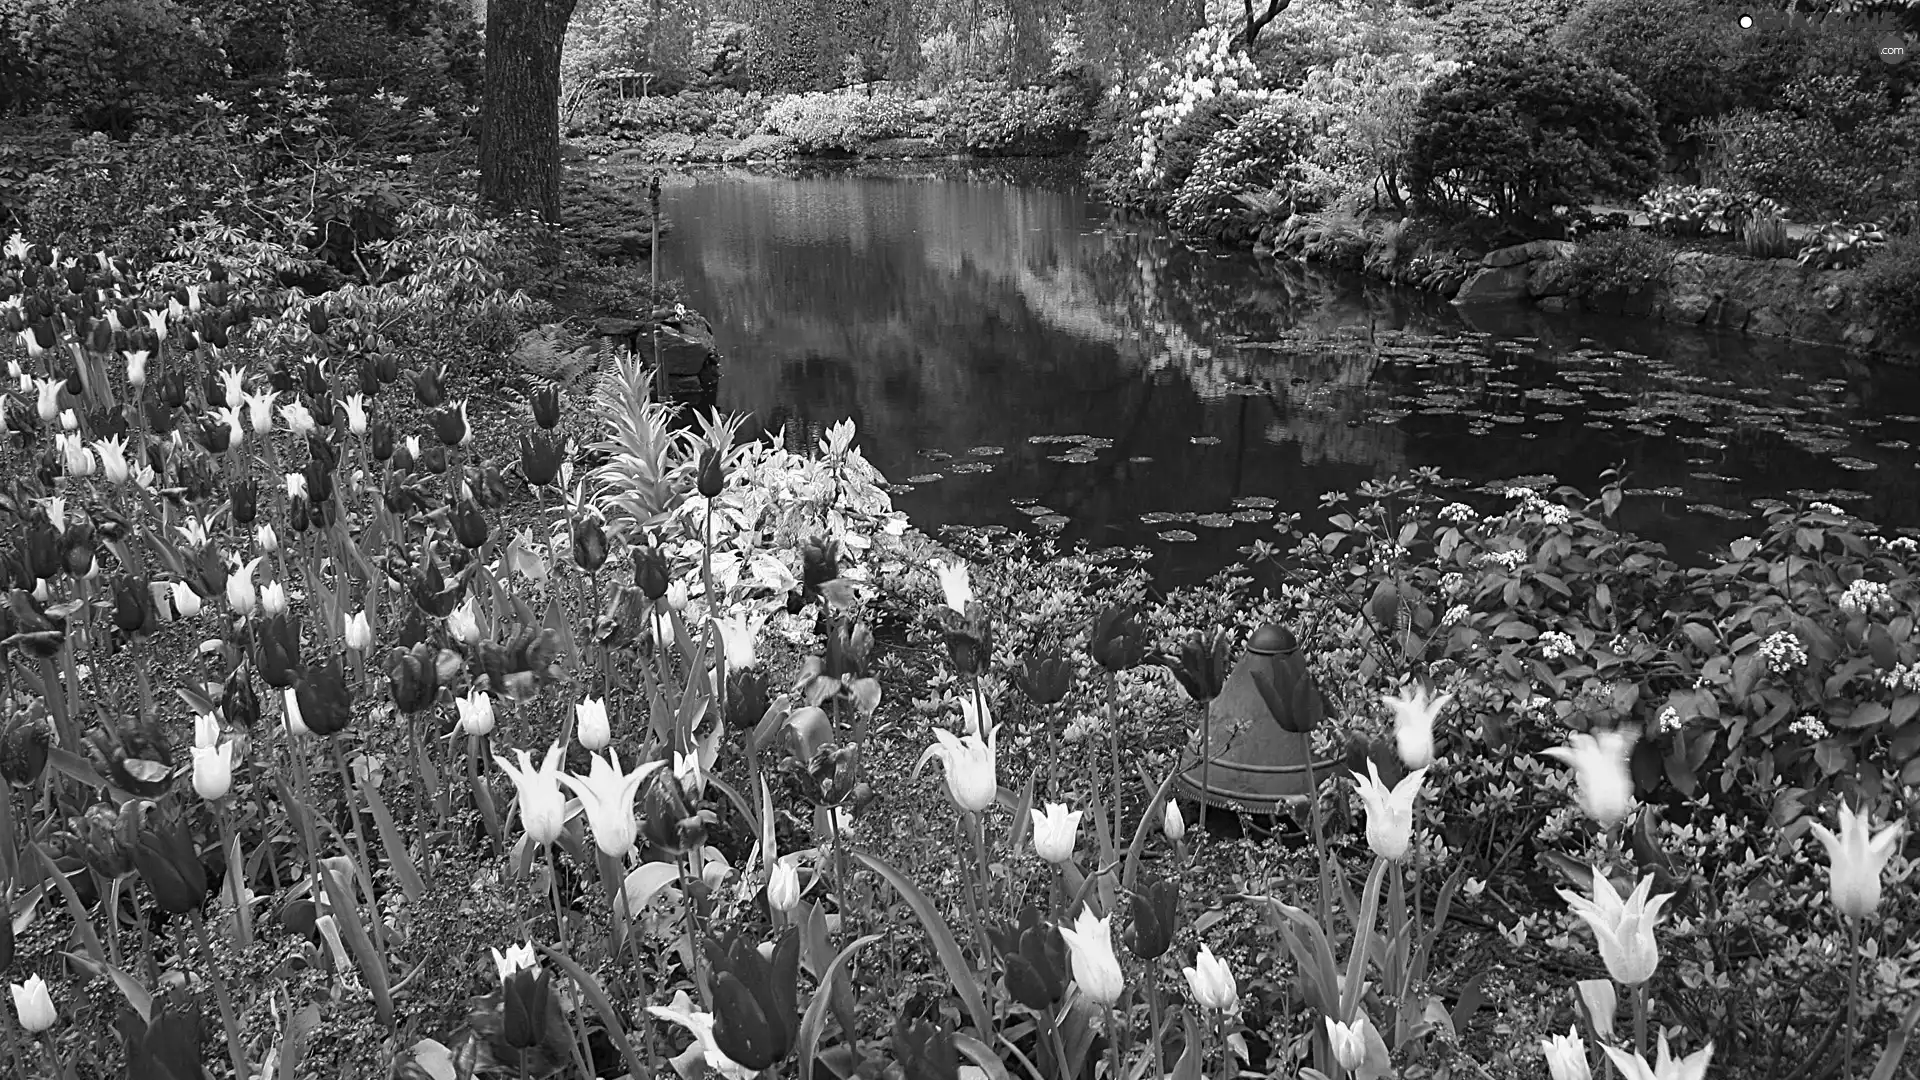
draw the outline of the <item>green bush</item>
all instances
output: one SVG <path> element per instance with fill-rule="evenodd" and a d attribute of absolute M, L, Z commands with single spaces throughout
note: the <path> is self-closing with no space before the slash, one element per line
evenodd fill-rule
<path fill-rule="evenodd" d="M 1789 235 L 1786 221 L 1776 213 L 1763 212 L 1746 220 L 1740 231 L 1743 248 L 1750 257 L 1761 259 L 1778 259 L 1792 256 L 1795 252 L 1795 246 Z"/>
<path fill-rule="evenodd" d="M 1582 0 L 1552 39 L 1570 52 L 1590 58 L 1624 75 L 1651 100 L 1657 120 L 1667 129 L 1676 131 L 1697 118 L 1719 114 L 1730 105 L 1724 73 L 1728 63 L 1726 39 L 1738 31 L 1737 23 L 1693 0 Z"/>
<path fill-rule="evenodd" d="M 1627 229 L 1596 233 L 1583 240 L 1569 260 L 1571 291 L 1576 297 L 1637 292 L 1663 281 L 1675 258 L 1674 248 L 1663 239 L 1637 230 Z"/>
<path fill-rule="evenodd" d="M 0 85 L 0 109 L 29 110 L 44 107 L 68 113 L 85 129 L 124 134 L 141 121 L 170 119 L 196 93 L 215 86 L 227 70 L 218 33 L 176 0 L 0 0 L 0 72 L 7 73 Z"/>
<path fill-rule="evenodd" d="M 1859 267 L 1858 277 L 1861 294 L 1870 306 L 1879 312 L 1889 328 L 1912 334 L 1920 334 L 1920 235 L 1895 236 Z"/>
<path fill-rule="evenodd" d="M 1436 28 L 1443 46 L 1460 55 L 1494 55 L 1537 48 L 1547 44 L 1553 33 L 1563 25 L 1577 0 L 1446 0 L 1436 20 Z"/>
<path fill-rule="evenodd" d="M 984 154 L 1013 154 L 1054 150 L 1081 140 L 1091 120 L 1083 87 L 1070 84 L 1048 88 L 1034 87 L 1010 88 L 1000 84 L 976 83 L 959 86 L 945 95 L 943 120 L 937 135 L 949 147 Z"/>
<path fill-rule="evenodd" d="M 1232 129 L 1257 106 L 1255 102 L 1241 97 L 1215 97 L 1198 102 L 1187 115 L 1167 131 L 1159 157 L 1164 197 L 1184 185 L 1202 155 L 1215 138 Z"/>
<path fill-rule="evenodd" d="M 840 152 L 855 153 L 872 141 L 912 134 L 919 128 L 919 118 L 912 100 L 900 94 L 882 93 L 871 95 L 856 91 L 835 91 L 794 95 L 775 101 L 759 124 L 758 133 L 791 137 L 800 153 Z"/>
<path fill-rule="evenodd" d="M 1809 75 L 1795 80 L 1780 92 L 1781 107 L 1764 112 L 1742 109 L 1694 126 L 1702 142 L 1701 168 L 1703 179 L 1718 186 L 1748 190 L 1779 200 L 1799 219 L 1868 217 L 1886 214 L 1900 202 L 1920 197 L 1920 97 L 1911 97 L 1900 111 L 1892 111 L 1884 91 L 1872 80 L 1859 77 Z"/>
<path fill-rule="evenodd" d="M 1514 223 L 1532 223 L 1546 218 L 1555 204 L 1583 204 L 1603 197 L 1635 197 L 1655 180 L 1661 153 L 1651 105 L 1624 77 L 1597 63 L 1554 49 L 1490 58 L 1436 80 L 1421 100 L 1408 153 L 1408 184 L 1417 199 L 1426 206 L 1453 214 L 1477 209 Z"/>
<path fill-rule="evenodd" d="M 1283 94 L 1306 114 L 1306 126 L 1313 134 L 1303 167 L 1305 195 L 1322 206 L 1350 202 L 1378 205 L 1382 199 L 1396 207 L 1404 205 L 1401 177 L 1415 126 L 1416 111 L 1424 91 L 1437 79 L 1458 69 L 1459 64 L 1427 52 L 1381 55 L 1359 53 L 1310 70 L 1296 88 Z"/>

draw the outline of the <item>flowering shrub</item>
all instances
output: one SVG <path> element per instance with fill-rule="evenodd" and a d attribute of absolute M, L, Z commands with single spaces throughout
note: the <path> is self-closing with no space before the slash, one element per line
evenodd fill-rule
<path fill-rule="evenodd" d="M 1134 156 L 1130 173 L 1121 183 L 1142 194 L 1167 192 L 1185 179 L 1184 173 L 1175 171 L 1182 162 L 1172 147 L 1178 134 L 1198 116 L 1221 116 L 1242 114 L 1272 96 L 1262 85 L 1260 73 L 1243 51 L 1236 49 L 1231 28 L 1198 30 L 1189 40 L 1184 51 L 1172 59 L 1154 63 L 1126 89 L 1114 88 L 1127 115 L 1126 147 Z M 1200 132 L 1195 154 L 1215 132 L 1229 125 L 1220 122 L 1213 129 Z"/>
<path fill-rule="evenodd" d="M 1168 219 L 1178 228 L 1199 235 L 1229 237 L 1251 220 L 1249 212 L 1237 197 L 1240 192 L 1266 192 L 1279 197 L 1290 197 L 1300 182 L 1300 162 L 1307 148 L 1310 129 L 1302 109 L 1283 98 L 1260 105 L 1211 138 L 1171 200 Z"/>
<path fill-rule="evenodd" d="M 776 101 L 768 110 L 758 129 L 759 133 L 790 136 L 803 154 L 835 150 L 853 154 L 874 140 L 912 134 L 917 117 L 908 101 L 896 95 L 867 95 L 859 92 L 837 91 L 793 95 Z"/>
<path fill-rule="evenodd" d="M 952 149 L 985 154 L 1014 154 L 1058 150 L 1077 141 L 1087 127 L 1089 117 L 1085 93 L 1073 86 L 1009 88 L 998 84 L 973 84 L 951 87 L 937 106 L 939 140 Z"/>
<path fill-rule="evenodd" d="M 1286 99 L 1297 103 L 1314 135 L 1302 156 L 1303 191 L 1322 206 L 1351 201 L 1377 204 L 1383 199 L 1397 207 L 1404 203 L 1401 176 L 1415 130 L 1416 108 L 1422 95 L 1436 80 L 1459 70 L 1460 64 L 1429 52 L 1362 53 L 1337 59 L 1327 66 L 1310 68 L 1298 86 L 1286 92 Z"/>

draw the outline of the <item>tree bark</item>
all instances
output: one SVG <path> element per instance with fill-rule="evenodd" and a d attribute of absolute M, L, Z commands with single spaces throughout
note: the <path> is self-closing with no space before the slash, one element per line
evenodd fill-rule
<path fill-rule="evenodd" d="M 1247 52 L 1251 54 L 1259 32 L 1290 6 L 1292 0 L 1267 0 L 1266 10 L 1257 16 L 1254 10 L 1254 0 L 1243 0 L 1246 27 L 1244 39 L 1244 46 Z"/>
<path fill-rule="evenodd" d="M 488 0 L 485 34 L 485 70 L 479 144 L 481 198 L 496 214 L 535 208 L 548 223 L 559 220 L 559 125 L 560 61 L 564 33 L 577 0 Z"/>

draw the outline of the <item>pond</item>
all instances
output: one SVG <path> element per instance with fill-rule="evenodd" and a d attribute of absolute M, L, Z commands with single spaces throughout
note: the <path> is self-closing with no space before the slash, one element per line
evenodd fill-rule
<path fill-rule="evenodd" d="M 1920 487 L 1912 467 L 1920 439 L 1920 373 L 1851 361 L 1843 352 L 1640 320 L 1550 315 L 1523 308 L 1461 311 L 1435 296 L 1366 279 L 1192 247 L 1149 224 L 1121 220 L 1067 179 L 1036 179 L 1005 167 L 940 165 L 711 170 L 668 177 L 662 198 L 671 230 L 662 243 L 663 274 L 680 279 L 686 301 L 710 317 L 724 362 L 719 404 L 776 431 L 855 419 L 866 455 L 897 486 L 894 502 L 924 528 L 983 526 L 1056 534 L 1062 542 L 1146 548 L 1163 586 L 1200 580 L 1231 561 L 1283 511 L 1322 521 L 1321 494 L 1424 465 L 1478 485 L 1509 479 L 1571 483 L 1591 493 L 1602 470 L 1623 465 L 1629 476 L 1623 523 L 1690 561 L 1734 536 L 1757 531 L 1766 500 L 1826 499 L 1890 529 L 1920 526 Z"/>

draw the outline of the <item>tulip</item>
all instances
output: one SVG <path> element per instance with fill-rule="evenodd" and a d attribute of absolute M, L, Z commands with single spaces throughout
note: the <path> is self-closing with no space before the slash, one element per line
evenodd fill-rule
<path fill-rule="evenodd" d="M 258 600 L 251 574 L 262 559 L 255 559 L 237 567 L 227 577 L 225 592 L 230 607 L 235 614 L 242 617 L 250 616 L 256 609 Z"/>
<path fill-rule="evenodd" d="M 537 488 L 551 484 L 559 474 L 565 461 L 565 442 L 548 431 L 536 430 L 521 434 L 521 468 L 529 484 Z"/>
<path fill-rule="evenodd" d="M 59 418 L 60 425 L 64 432 L 71 433 L 77 431 L 80 425 L 79 416 L 75 409 L 70 408 L 61 411 Z"/>
<path fill-rule="evenodd" d="M 592 753 L 607 748 L 611 738 L 610 725 L 604 698 L 588 698 L 576 705 L 576 736 L 582 747 Z"/>
<path fill-rule="evenodd" d="M 474 598 L 469 598 L 447 616 L 446 623 L 449 632 L 454 639 L 464 644 L 471 645 L 480 641 L 481 633 L 478 623 L 476 604 Z"/>
<path fill-rule="evenodd" d="M 1396 695 L 1383 697 L 1382 701 L 1392 712 L 1398 752 L 1402 763 L 1409 769 L 1421 769 L 1431 764 L 1434 757 L 1433 725 L 1436 718 L 1453 700 L 1452 692 L 1433 697 L 1426 687 L 1409 681 Z"/>
<path fill-rule="evenodd" d="M 714 447 L 710 445 L 704 447 L 700 456 L 696 481 L 696 489 L 703 498 L 711 500 L 718 497 L 725 488 L 726 476 L 721 453 Z"/>
<path fill-rule="evenodd" d="M 963 728 L 971 735 L 983 735 L 992 725 L 992 716 L 984 697 L 969 693 L 959 698 L 962 714 Z"/>
<path fill-rule="evenodd" d="M 514 750 L 519 760 L 518 769 L 498 754 L 492 759 L 512 780 L 517 790 L 521 822 L 529 838 L 538 844 L 549 845 L 557 839 L 565 826 L 565 801 L 559 789 L 560 767 L 564 750 L 557 744 L 550 746 L 540 766 L 535 769 L 526 750 Z"/>
<path fill-rule="evenodd" d="M 677 580 L 671 583 L 663 599 L 669 609 L 676 612 L 684 612 L 690 599 L 690 587 L 684 580 Z"/>
<path fill-rule="evenodd" d="M 1165 805 L 1163 817 L 1163 835 L 1171 842 L 1177 845 L 1183 840 L 1186 833 L 1186 824 L 1182 813 L 1176 801 L 1169 799 Z"/>
<path fill-rule="evenodd" d="M 231 742 L 224 742 L 212 747 L 191 747 L 192 761 L 192 784 L 195 791 L 205 801 L 218 801 L 230 792 L 232 780 L 232 754 L 235 745 Z"/>
<path fill-rule="evenodd" d="M 1072 928 L 1063 927 L 1059 930 L 1069 953 L 1073 978 L 1088 999 L 1104 1007 L 1111 1007 L 1118 1001 L 1124 989 L 1123 975 L 1111 942 L 1110 918 L 1095 918 L 1089 909 L 1083 907 Z"/>
<path fill-rule="evenodd" d="M 1602 1046 L 1603 1050 L 1619 1070 L 1623 1080 L 1704 1080 L 1712 1057 L 1713 1046 L 1710 1041 L 1700 1050 L 1679 1060 L 1672 1057 L 1665 1031 L 1659 1035 L 1657 1063 L 1651 1066 L 1639 1055 L 1610 1046 Z"/>
<path fill-rule="evenodd" d="M 348 429 L 351 434 L 361 437 L 366 436 L 368 425 L 368 416 L 365 395 L 357 393 L 346 396 L 343 406 L 346 415 Z"/>
<path fill-rule="evenodd" d="M 1033 841 L 1036 854 L 1049 864 L 1062 865 L 1072 860 L 1078 826 L 1084 811 L 1070 811 L 1064 803 L 1048 803 L 1044 811 L 1030 809 L 1033 831 Z"/>
<path fill-rule="evenodd" d="M 1365 1063 L 1367 1055 L 1367 1029 L 1370 1023 L 1364 1016 L 1358 1017 L 1351 1023 L 1341 1023 L 1329 1015 L 1324 1018 L 1333 1055 L 1341 1068 L 1350 1072 L 1358 1069 Z"/>
<path fill-rule="evenodd" d="M 1577 784 L 1577 799 L 1583 813 L 1604 827 L 1610 828 L 1624 819 L 1633 807 L 1633 783 L 1629 768 L 1630 755 L 1639 733 L 1633 727 L 1601 731 L 1597 734 L 1571 733 L 1568 746 L 1550 748 L 1541 752 L 1574 767 Z"/>
<path fill-rule="evenodd" d="M 977 733 L 959 737 L 941 727 L 934 731 L 937 742 L 925 750 L 916 764 L 915 777 L 928 760 L 938 758 L 942 763 L 949 794 L 957 806 L 968 813 L 982 813 L 994 804 L 998 791 L 995 763 L 995 741 L 993 729 L 989 728 L 984 739 Z"/>
<path fill-rule="evenodd" d="M 688 801 L 688 797 L 695 789 L 682 781 L 676 770 L 657 770 L 642 784 L 638 792 L 640 808 L 638 820 L 641 835 L 651 846 L 676 856 L 689 849 L 698 849 L 705 840 L 704 822 Z M 681 757 L 676 755 L 676 766 L 684 766 L 691 761 L 697 771 L 697 756 Z"/>
<path fill-rule="evenodd" d="M 597 518 L 585 517 L 572 522 L 572 557 L 577 566 L 591 575 L 603 565 L 607 556 L 607 544 L 604 530 Z M 636 553 L 635 560 L 637 568 L 641 557 Z M 648 598 L 657 600 L 657 594 Z M 660 591 L 664 593 L 664 583 Z"/>
<path fill-rule="evenodd" d="M 917 1019 L 903 1013 L 895 1019 L 889 1046 L 904 1076 L 922 1080 L 957 1080 L 961 1076 L 958 1051 L 954 1034 L 937 1020 Z"/>
<path fill-rule="evenodd" d="M 143 831 L 134 848 L 133 861 L 154 896 L 157 906 L 167 915 L 177 915 L 198 910 L 206 899 L 206 875 L 196 847 L 183 821 L 170 828 L 158 827 Z"/>
<path fill-rule="evenodd" d="M 1181 969 L 1194 1002 L 1202 1008 L 1230 1013 L 1236 1010 L 1238 1005 L 1237 983 L 1228 965 L 1213 954 L 1204 944 L 1199 951 L 1194 966 Z"/>
<path fill-rule="evenodd" d="M 42 423 L 52 423 L 59 414 L 58 394 L 64 385 L 64 381 L 57 379 L 36 379 L 35 385 L 37 396 L 37 412 Z"/>
<path fill-rule="evenodd" d="M 531 405 L 534 418 L 538 427 L 549 431 L 558 425 L 560 418 L 560 395 L 558 385 L 551 382 L 542 382 L 531 394 Z"/>
<path fill-rule="evenodd" d="M 29 977 L 24 983 L 13 983 L 10 987 L 15 1012 L 20 1025 L 29 1035 L 36 1035 L 46 1032 L 54 1026 L 58 1018 L 48 987 L 43 978 L 37 974 Z"/>
<path fill-rule="evenodd" d="M 1144 658 L 1144 637 L 1135 619 L 1135 610 L 1132 605 L 1115 604 L 1104 608 L 1097 619 L 1089 641 L 1089 651 L 1095 661 L 1111 673 L 1136 667 Z"/>
<path fill-rule="evenodd" d="M 1131 895 L 1130 903 L 1133 925 L 1131 948 L 1134 954 L 1144 960 L 1156 960 L 1168 950 L 1176 931 L 1179 908 L 1179 889 L 1177 881 L 1172 879 L 1152 879 Z"/>
<path fill-rule="evenodd" d="M 754 648 L 759 626 L 750 622 L 745 615 L 737 613 L 715 619 L 715 627 L 720 637 L 727 667 L 729 672 L 743 671 L 754 666 L 757 661 Z"/>
<path fill-rule="evenodd" d="M 235 524 L 243 526 L 251 524 L 257 516 L 258 500 L 258 482 L 249 478 L 235 481 L 230 488 L 230 497 L 231 511 Z"/>
<path fill-rule="evenodd" d="M 1039 908 L 1029 905 L 1021 910 L 1017 926 L 988 926 L 988 936 L 1003 961 L 1008 989 L 1020 1003 L 1037 1012 L 1044 1012 L 1065 998 L 1069 966 L 1067 947 L 1059 929 L 1043 919 Z"/>
<path fill-rule="evenodd" d="M 635 583 L 647 599 L 656 601 L 665 597 L 671 585 L 671 575 L 664 554 L 656 547 L 650 544 L 634 551 Z M 576 561 L 579 540 L 576 532 Z"/>
<path fill-rule="evenodd" d="M 77 478 L 91 476 L 96 472 L 98 464 L 93 452 L 77 435 L 62 434 L 55 438 L 62 454 L 64 470 L 69 475 Z"/>
<path fill-rule="evenodd" d="M 1357 790 L 1365 806 L 1368 844 L 1378 857 L 1392 861 L 1399 861 L 1405 857 L 1410 846 L 1413 823 L 1412 806 L 1419 793 L 1425 772 L 1424 768 L 1414 770 L 1390 789 L 1381 780 L 1376 763 L 1369 758 L 1367 778 L 1356 775 Z"/>
<path fill-rule="evenodd" d="M 715 1038 L 716 1018 L 713 1014 L 696 1010 L 685 989 L 677 991 L 669 1006 L 648 1006 L 646 1011 L 654 1017 L 680 1025 L 692 1033 L 706 1067 L 725 1080 L 755 1080 L 763 1070 L 748 1068 L 736 1062 L 720 1049 Z"/>
<path fill-rule="evenodd" d="M 466 548 L 470 550 L 479 548 L 487 542 L 491 531 L 481 507 L 473 499 L 462 499 L 449 509 L 449 518 L 455 538 Z"/>
<path fill-rule="evenodd" d="M 634 801 L 639 788 L 646 778 L 665 764 L 659 761 L 645 762 L 630 773 L 621 771 L 616 751 L 609 750 L 605 757 L 593 755 L 589 776 L 562 773 L 556 778 L 579 798 L 599 850 L 610 858 L 623 858 L 632 849 L 637 835 Z"/>
<path fill-rule="evenodd" d="M 155 616 L 153 608 L 153 592 L 149 585 L 126 573 L 115 575 L 112 584 L 112 593 L 114 600 L 113 621 L 115 626 L 122 631 L 130 634 L 144 629 Z"/>
<path fill-rule="evenodd" d="M 468 418 L 468 400 L 464 398 L 431 412 L 430 419 L 436 435 L 442 444 L 449 446 L 463 446 L 471 441 L 472 433 Z"/>
<path fill-rule="evenodd" d="M 791 913 L 799 903 L 802 893 L 797 870 L 791 857 L 776 860 L 770 872 L 767 888 L 767 898 L 771 907 L 784 913 Z"/>
<path fill-rule="evenodd" d="M 304 736 L 312 733 L 305 723 L 294 689 L 290 686 L 283 690 L 283 718 L 286 729 L 292 736 Z"/>
<path fill-rule="evenodd" d="M 364 652 L 371 648 L 374 641 L 367 612 L 363 610 L 354 613 L 347 618 L 344 630 L 344 638 L 346 646 L 357 651 Z"/>
<path fill-rule="evenodd" d="M 503 1017 L 502 1040 L 512 1049 L 525 1051 L 544 1043 L 549 1028 L 558 1013 L 551 991 L 551 973 L 538 965 L 530 945 L 508 949 L 510 958 L 504 958 L 495 950 L 495 958 L 501 974 Z"/>
<path fill-rule="evenodd" d="M 296 439 L 304 439 L 315 430 L 316 422 L 311 412 L 303 402 L 297 400 L 280 407 L 281 416 L 288 429 Z M 256 422 L 256 433 L 265 434 L 259 431 Z"/>
<path fill-rule="evenodd" d="M 1594 894 L 1591 900 L 1564 889 L 1556 891 L 1594 932 L 1602 959 L 1611 978 L 1623 985 L 1637 985 L 1650 979 L 1658 963 L 1659 956 L 1654 931 L 1661 909 L 1673 894 L 1665 893 L 1648 900 L 1654 877 L 1650 874 L 1642 879 L 1624 902 L 1602 870 L 1594 868 L 1592 873 Z"/>
<path fill-rule="evenodd" d="M 258 721 L 260 713 L 260 704 L 245 667 L 241 665 L 231 672 L 223 687 L 223 694 L 220 705 L 221 716 L 228 724 L 250 730 Z"/>
<path fill-rule="evenodd" d="M 1570 1026 L 1567 1036 L 1555 1035 L 1540 1042 L 1552 1080 L 1592 1080 L 1586 1045 L 1574 1026 Z"/>
<path fill-rule="evenodd" d="M 495 726 L 495 711 L 491 696 L 476 686 L 466 696 L 454 699 L 458 715 L 457 731 L 476 738 L 490 734 Z"/>
<path fill-rule="evenodd" d="M 100 459 L 102 476 L 110 483 L 116 485 L 124 484 L 130 477 L 131 471 L 126 456 L 126 444 L 123 438 L 113 437 L 96 441 L 92 448 Z"/>
<path fill-rule="evenodd" d="M 254 642 L 254 660 L 264 682 L 275 688 L 283 689 L 292 685 L 301 665 L 299 633 L 291 619 L 284 613 L 259 620 Z"/>
<path fill-rule="evenodd" d="M 1232 667 L 1231 660 L 1232 638 L 1226 631 L 1216 632 L 1210 639 L 1195 630 L 1182 642 L 1178 657 L 1160 656 L 1154 662 L 1169 669 L 1193 701 L 1203 704 L 1209 703 L 1219 696 Z"/>
<path fill-rule="evenodd" d="M 418 404 L 425 409 L 433 409 L 439 407 L 444 399 L 443 381 L 446 372 L 445 365 L 434 364 L 426 366 L 412 376 Z"/>
<path fill-rule="evenodd" d="M 1022 669 L 1014 675 L 1014 682 L 1033 703 L 1044 706 L 1055 704 L 1064 699 L 1072 684 L 1075 671 L 1071 659 L 1057 650 L 1027 655 L 1024 659 Z"/>
<path fill-rule="evenodd" d="M 1825 847 L 1830 863 L 1830 896 L 1836 911 L 1850 919 L 1862 919 L 1876 911 L 1881 901 L 1882 889 L 1881 874 L 1897 848 L 1904 824 L 1897 821 L 1873 834 L 1874 823 L 1870 810 L 1855 811 L 1842 802 L 1839 808 L 1840 832 L 1838 836 L 1819 822 L 1812 823 L 1812 831 Z"/>
<path fill-rule="evenodd" d="M 150 355 L 147 350 L 137 350 L 125 353 L 127 382 L 130 389 L 137 391 L 145 386 Z"/>
<path fill-rule="evenodd" d="M 288 600 L 284 586 L 279 581 L 270 581 L 262 587 L 259 594 L 260 611 L 268 618 L 285 615 L 288 609 Z"/>
<path fill-rule="evenodd" d="M 170 601 L 177 617 L 182 618 L 190 618 L 198 614 L 202 607 L 202 599 L 186 582 L 174 582 L 169 587 Z"/>
<path fill-rule="evenodd" d="M 273 418 L 277 395 L 273 390 L 257 394 L 245 394 L 239 398 L 229 398 L 230 405 L 236 408 L 243 400 L 248 416 L 248 421 L 254 434 L 258 437 L 264 437 L 272 431 Z"/>
<path fill-rule="evenodd" d="M 969 566 L 964 560 L 950 564 L 936 559 L 929 563 L 936 574 L 946 607 L 956 613 L 965 613 L 969 604 L 974 603 L 974 595 L 970 585 Z"/>
<path fill-rule="evenodd" d="M 352 691 L 346 682 L 340 658 L 336 656 L 325 664 L 306 667 L 297 674 L 293 690 L 299 711 L 307 728 L 318 736 L 330 736 L 345 730 L 352 720 Z"/>

